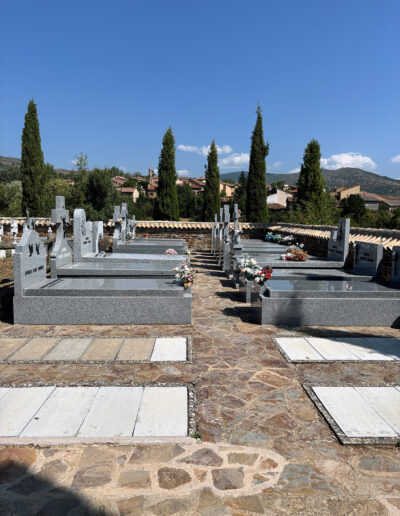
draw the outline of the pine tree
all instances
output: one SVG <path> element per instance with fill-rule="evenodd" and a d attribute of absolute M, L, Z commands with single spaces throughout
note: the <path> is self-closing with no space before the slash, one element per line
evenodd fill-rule
<path fill-rule="evenodd" d="M 337 211 L 328 194 L 325 190 L 325 182 L 323 177 L 320 163 L 321 159 L 321 154 L 319 142 L 315 139 L 312 139 L 304 150 L 303 161 L 297 185 L 298 190 L 296 201 L 297 206 L 296 209 L 300 222 L 308 224 L 329 224 L 335 221 L 337 215 Z"/>
<path fill-rule="evenodd" d="M 175 141 L 171 127 L 169 127 L 164 136 L 162 142 L 162 149 L 160 155 L 158 169 L 158 179 L 157 196 L 155 210 L 155 218 L 159 220 L 179 220 L 179 209 L 177 196 L 176 183 L 177 177 L 175 163 Z"/>
<path fill-rule="evenodd" d="M 215 213 L 219 214 L 219 210 L 221 205 L 220 194 L 220 174 L 218 164 L 218 154 L 216 145 L 214 140 L 213 140 L 210 147 L 207 160 L 207 165 L 205 174 L 206 182 L 204 191 L 203 208 L 202 217 L 203 221 L 213 221 Z"/>
<path fill-rule="evenodd" d="M 31 216 L 46 216 L 46 195 L 49 190 L 47 172 L 44 163 L 43 153 L 41 147 L 41 142 L 38 118 L 36 105 L 32 99 L 29 103 L 26 115 L 24 128 L 22 133 L 21 146 L 21 164 L 22 196 L 22 210 L 24 215 L 28 209 Z"/>
<path fill-rule="evenodd" d="M 257 120 L 252 135 L 248 177 L 246 207 L 246 217 L 248 222 L 267 222 L 268 218 L 266 183 L 266 166 L 265 159 L 269 152 L 269 144 L 264 142 L 261 108 L 257 106 Z"/>

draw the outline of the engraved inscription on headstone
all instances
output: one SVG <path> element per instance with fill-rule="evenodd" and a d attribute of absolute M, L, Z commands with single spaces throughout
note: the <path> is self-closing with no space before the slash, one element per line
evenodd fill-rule
<path fill-rule="evenodd" d="M 92 245 L 92 223 L 86 221 L 86 215 L 84 209 L 75 209 L 73 218 L 74 236 L 74 262 L 79 262 L 85 254 L 93 252 Z"/>
<path fill-rule="evenodd" d="M 331 232 L 331 236 L 328 242 L 328 260 L 345 262 L 347 258 L 349 246 L 350 224 L 350 219 L 340 218 L 339 221 L 337 230 Z"/>
<path fill-rule="evenodd" d="M 24 289 L 30 286 L 46 279 L 46 252 L 43 244 L 37 232 L 29 229 L 25 229 L 20 241 L 15 248 L 14 259 L 14 297 L 22 297 Z"/>
<path fill-rule="evenodd" d="M 383 255 L 383 246 L 380 244 L 367 243 L 359 241 L 354 242 L 353 272 L 357 274 L 362 274 L 376 276 L 379 272 L 381 266 Z"/>

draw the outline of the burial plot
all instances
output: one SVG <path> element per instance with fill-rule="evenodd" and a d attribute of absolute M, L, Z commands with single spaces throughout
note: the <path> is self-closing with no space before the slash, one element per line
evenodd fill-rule
<path fill-rule="evenodd" d="M 178 255 L 183 255 L 187 248 L 185 239 L 155 238 L 135 238 L 135 223 L 129 220 L 127 206 L 124 202 L 121 208 L 117 206 L 114 209 L 114 213 L 113 217 L 114 223 L 113 248 L 113 253 L 141 253 L 164 254 L 166 250 L 171 248 L 177 251 Z M 133 238 L 127 238 L 128 234 Z M 128 230 L 133 228 L 133 232 Z"/>
<path fill-rule="evenodd" d="M 27 229 L 24 233 L 14 255 L 14 322 L 18 324 L 191 324 L 191 288 L 186 290 L 171 279 L 154 278 L 150 279 L 136 278 L 90 277 L 86 278 L 76 277 L 50 279 L 46 278 L 46 252 L 38 234 L 34 231 Z"/>
<path fill-rule="evenodd" d="M 260 324 L 271 324 L 292 326 L 313 325 L 350 326 L 354 325 L 377 326 L 391 326 L 396 323 L 400 312 L 400 290 L 384 286 L 372 281 L 358 278 L 354 276 L 348 279 L 327 279 L 323 278 L 307 279 L 292 278 L 271 280 L 264 286 L 254 285 L 257 295 L 252 298 L 252 304 Z"/>
<path fill-rule="evenodd" d="M 74 263 L 81 262 L 118 264 L 127 263 L 140 263 L 155 267 L 161 265 L 167 266 L 173 268 L 179 266 L 186 258 L 182 255 L 172 255 L 158 254 L 147 248 L 144 253 L 136 252 L 118 252 L 108 253 L 98 252 L 97 233 L 93 234 L 93 223 L 86 221 L 86 216 L 84 210 L 77 209 L 74 213 Z"/>

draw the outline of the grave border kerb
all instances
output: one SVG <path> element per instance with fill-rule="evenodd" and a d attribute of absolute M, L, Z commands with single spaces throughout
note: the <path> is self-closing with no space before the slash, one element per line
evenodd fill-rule
<path fill-rule="evenodd" d="M 309 381 L 300 384 L 310 399 L 314 404 L 319 414 L 326 422 L 339 442 L 343 445 L 369 445 L 392 446 L 400 446 L 400 436 L 396 437 L 349 437 L 344 433 L 330 414 L 313 390 L 314 387 L 356 387 L 360 386 L 359 382 L 352 385 L 346 382 L 346 385 L 333 383 L 335 382 L 322 383 L 308 382 Z M 383 384 L 373 385 L 373 387 L 393 387 L 397 386 L 398 382 L 395 384 Z"/>

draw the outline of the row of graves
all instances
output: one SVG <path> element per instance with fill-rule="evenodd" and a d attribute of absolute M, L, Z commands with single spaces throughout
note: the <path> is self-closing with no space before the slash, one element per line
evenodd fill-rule
<path fill-rule="evenodd" d="M 384 284 L 380 281 L 383 253 L 383 245 L 356 241 L 354 245 L 353 262 L 349 265 L 349 249 L 350 219 L 340 218 L 337 230 L 332 231 L 328 243 L 328 254 L 326 258 L 320 258 L 308 254 L 301 244 L 296 244 L 292 236 L 267 234 L 265 241 L 258 239 L 242 239 L 239 224 L 240 212 L 235 204 L 232 229 L 228 205 L 220 210 L 219 222 L 216 214 L 212 230 L 211 249 L 223 271 L 232 279 L 233 287 L 240 290 L 242 300 L 250 304 L 259 323 L 263 325 L 291 326 L 314 325 L 344 326 L 349 325 L 378 326 L 397 326 L 400 322 L 400 247 L 393 248 L 390 284 Z"/>
<path fill-rule="evenodd" d="M 112 253 L 99 250 L 99 242 L 103 235 L 103 221 L 86 221 L 86 215 L 84 209 L 75 209 L 73 216 L 73 246 L 67 241 L 66 228 L 70 220 L 64 197 L 56 196 L 56 207 L 52 211 L 52 221 L 56 226 L 56 240 L 49 257 L 44 241 L 35 230 L 34 220 L 28 217 L 21 239 L 15 248 L 14 261 L 14 323 L 19 324 L 191 324 L 191 307 L 192 303 L 190 257 L 185 241 L 181 239 L 153 239 L 137 238 L 135 232 L 135 218 L 129 218 L 126 204 L 115 207 L 113 218 L 114 222 L 114 232 L 112 242 Z M 50 278 L 47 273 L 47 263 L 50 262 Z"/>

